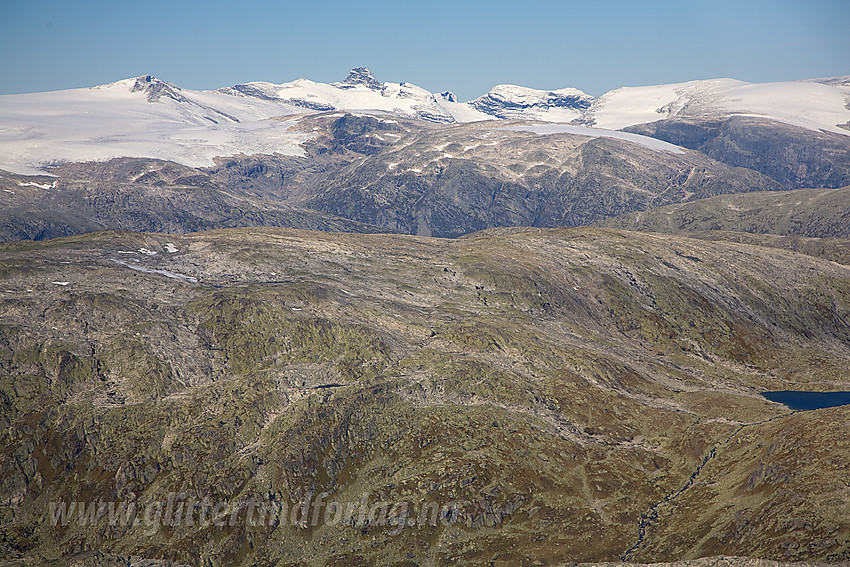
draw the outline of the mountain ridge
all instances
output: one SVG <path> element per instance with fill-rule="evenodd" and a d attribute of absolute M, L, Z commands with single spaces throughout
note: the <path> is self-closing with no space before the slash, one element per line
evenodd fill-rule
<path fill-rule="evenodd" d="M 645 87 L 621 87 L 595 98 L 575 88 L 540 90 L 512 85 L 498 85 L 473 101 L 461 102 L 449 91 L 436 94 L 410 83 L 380 82 L 366 67 L 358 67 L 342 82 L 320 83 L 303 78 L 287 83 L 250 82 L 208 91 L 189 90 L 147 75 L 83 89 L 0 96 L 0 119 L 8 128 L 0 140 L 0 168 L 19 173 L 43 172 L 43 166 L 54 162 L 95 160 L 126 156 L 171 159 L 189 166 L 210 165 L 212 158 L 245 153 L 281 153 L 298 156 L 300 140 L 273 126 L 269 119 L 332 111 L 381 114 L 437 123 L 459 123 L 497 119 L 520 119 L 570 123 L 615 130 L 667 119 L 715 120 L 732 116 L 754 116 L 788 125 L 850 137 L 850 106 L 850 85 L 842 78 L 757 84 L 729 79 L 700 81 Z"/>
<path fill-rule="evenodd" d="M 850 185 L 842 188 L 812 189 L 799 189 L 790 191 L 754 192 L 724 195 L 659 207 L 648 211 L 636 212 L 599 221 L 599 226 L 648 232 L 671 233 L 705 231 L 728 231 L 785 236 L 797 236 L 819 238 L 850 238 Z"/>

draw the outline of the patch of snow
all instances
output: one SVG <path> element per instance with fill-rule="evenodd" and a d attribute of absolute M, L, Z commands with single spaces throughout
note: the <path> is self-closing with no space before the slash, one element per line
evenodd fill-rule
<path fill-rule="evenodd" d="M 465 123 L 489 120 L 495 119 L 495 117 L 479 111 L 475 109 L 467 102 L 450 102 L 440 97 L 436 97 L 436 104 L 446 113 L 452 116 L 455 121 L 461 123 Z"/>
<path fill-rule="evenodd" d="M 64 281 L 66 282 L 58 281 L 53 281 L 52 283 L 56 285 L 63 286 L 63 287 L 69 285 L 70 282 Z"/>
<path fill-rule="evenodd" d="M 3 191 L 11 194 L 15 194 L 15 192 L 8 189 L 3 189 L 5 190 Z"/>
<path fill-rule="evenodd" d="M 171 243 L 165 243 L 164 247 L 167 253 L 174 253 L 178 252 L 178 249 Z"/>
<path fill-rule="evenodd" d="M 31 186 L 37 187 L 41 189 L 47 190 L 51 189 L 55 187 L 57 182 L 55 181 L 49 184 L 42 184 L 34 182 L 19 182 L 18 184 L 20 187 Z"/>
<path fill-rule="evenodd" d="M 147 273 L 162 275 L 171 279 L 175 279 L 192 283 L 196 283 L 198 282 L 197 278 L 159 269 L 153 269 L 115 259 L 112 259 L 112 261 L 136 271 Z"/>
<path fill-rule="evenodd" d="M 138 252 L 145 255 L 152 256 L 157 255 L 157 252 L 155 251 L 150 250 L 146 248 L 141 248 L 136 251 Z"/>

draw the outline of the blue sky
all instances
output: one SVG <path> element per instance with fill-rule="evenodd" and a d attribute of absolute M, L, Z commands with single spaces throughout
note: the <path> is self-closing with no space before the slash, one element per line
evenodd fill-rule
<path fill-rule="evenodd" d="M 540 88 L 576 87 L 596 96 L 611 88 L 723 77 L 759 82 L 850 74 L 850 0 L 624 1 L 515 1 L 339 2 L 179 1 L 98 1 L 0 0 L 0 94 L 90 86 L 148 73 L 187 88 L 210 89 L 255 80 L 283 82 L 303 77 L 325 82 L 341 80 L 353 66 L 368 66 L 380 81 L 415 83 L 432 91 L 453 90 L 463 100 L 474 98 L 500 82 Z"/>

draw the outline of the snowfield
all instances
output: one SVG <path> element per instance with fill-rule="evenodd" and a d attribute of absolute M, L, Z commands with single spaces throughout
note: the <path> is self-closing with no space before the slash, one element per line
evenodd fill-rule
<path fill-rule="evenodd" d="M 183 89 L 147 75 L 96 87 L 42 93 L 0 96 L 0 169 L 23 174 L 44 173 L 44 168 L 60 162 L 99 161 L 122 156 L 161 158 L 194 167 L 212 166 L 214 157 L 247 154 L 304 155 L 302 144 L 314 135 L 292 127 L 305 115 L 327 111 L 376 113 L 444 123 L 495 120 L 506 118 L 561 123 L 556 131 L 591 136 L 618 137 L 663 151 L 682 151 L 673 145 L 615 132 L 625 127 L 675 117 L 723 117 L 735 115 L 757 116 L 811 129 L 850 135 L 850 130 L 839 126 L 850 124 L 850 80 L 846 77 L 777 83 L 755 84 L 729 79 L 706 80 L 667 85 L 619 88 L 596 98 L 573 88 L 545 91 L 501 84 L 479 99 L 459 103 L 451 93 L 433 94 L 411 83 L 383 83 L 374 79 L 366 68 L 356 68 L 343 82 L 327 84 L 302 79 L 282 84 L 256 82 L 206 92 Z M 534 125 L 524 129 L 542 134 L 556 132 Z"/>
<path fill-rule="evenodd" d="M 212 166 L 214 157 L 248 153 L 304 155 L 300 145 L 310 136 L 306 133 L 289 130 L 295 120 L 269 120 L 274 116 L 304 114 L 304 109 L 263 101 L 238 99 L 221 93 L 179 90 L 185 101 L 164 97 L 157 102 L 148 102 L 146 92 L 131 90 L 137 80 L 131 79 L 93 88 L 20 95 L 0 95 L 0 168 L 22 174 L 44 173 L 40 168 L 59 162 L 97 161 L 124 156 L 159 158 L 175 161 L 193 167 Z"/>
<path fill-rule="evenodd" d="M 838 126 L 850 122 L 850 86 L 841 83 L 832 85 L 809 81 L 802 81 L 756 84 L 729 79 L 718 79 L 644 87 L 625 87 L 611 91 L 599 97 L 586 115 L 598 127 L 614 129 L 675 117 L 719 117 L 733 115 L 741 115 L 761 117 L 814 130 L 823 130 L 848 135 L 849 131 Z"/>
<path fill-rule="evenodd" d="M 300 79 L 289 83 L 279 84 L 256 82 L 220 90 L 218 92 L 239 96 L 279 101 L 314 111 L 345 109 L 381 111 L 415 118 L 426 112 L 444 116 L 439 121 L 450 122 L 454 119 L 438 103 L 435 96 L 426 90 L 407 83 L 384 83 L 378 88 L 362 84 L 335 83 L 331 84 L 318 83 L 305 79 Z"/>

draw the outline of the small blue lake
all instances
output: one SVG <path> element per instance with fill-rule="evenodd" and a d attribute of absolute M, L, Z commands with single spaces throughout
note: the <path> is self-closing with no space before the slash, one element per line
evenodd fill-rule
<path fill-rule="evenodd" d="M 760 394 L 769 400 L 783 404 L 793 410 L 812 410 L 845 405 L 850 404 L 850 391 L 828 392 L 792 391 L 775 391 L 771 392 L 763 392 Z"/>

